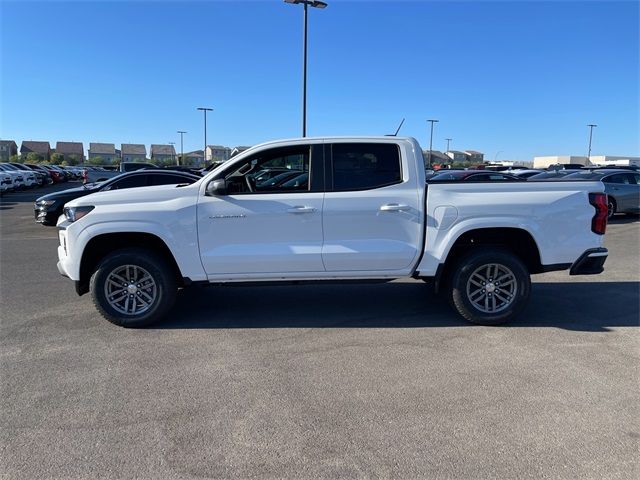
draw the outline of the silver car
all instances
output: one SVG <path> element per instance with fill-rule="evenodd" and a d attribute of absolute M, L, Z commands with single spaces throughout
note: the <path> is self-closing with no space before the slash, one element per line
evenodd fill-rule
<path fill-rule="evenodd" d="M 640 214 L 640 174 L 636 171 L 625 169 L 600 169 L 595 170 L 573 173 L 564 177 L 563 180 L 568 181 L 579 179 L 590 180 L 599 180 L 603 182 L 605 186 L 605 192 L 608 196 L 608 210 L 610 219 L 617 213 Z"/>

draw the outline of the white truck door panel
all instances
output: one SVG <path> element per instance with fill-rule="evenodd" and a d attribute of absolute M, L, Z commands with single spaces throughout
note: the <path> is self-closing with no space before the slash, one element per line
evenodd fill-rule
<path fill-rule="evenodd" d="M 322 236 L 322 193 L 298 193 L 294 194 L 264 194 L 215 197 L 206 197 L 198 204 L 199 243 L 202 260 L 207 275 L 261 273 L 306 272 L 324 272 L 321 256 Z"/>
<path fill-rule="evenodd" d="M 407 162 L 408 146 L 391 143 L 386 145 L 397 147 L 395 165 L 400 167 L 396 177 L 391 173 L 394 166 L 393 151 L 375 148 L 381 145 L 334 143 L 332 147 L 332 162 L 326 165 L 331 172 L 328 179 L 338 191 L 327 191 L 324 202 L 323 219 L 324 242 L 322 250 L 322 258 L 327 271 L 397 271 L 410 270 L 420 253 L 423 231 L 423 211 L 416 179 L 415 161 Z M 387 182 L 394 184 L 369 189 L 365 187 Z M 401 159 L 396 157 L 402 151 Z M 359 170 L 367 173 L 359 174 Z"/>
<path fill-rule="evenodd" d="M 277 275 L 297 272 L 324 273 L 321 251 L 322 247 L 323 171 L 323 145 L 300 144 L 281 148 L 268 148 L 260 150 L 239 162 L 232 163 L 217 175 L 225 181 L 227 193 L 216 196 L 202 196 L 198 206 L 199 246 L 203 266 L 210 279 L 227 276 L 231 279 L 252 274 L 270 274 Z"/>

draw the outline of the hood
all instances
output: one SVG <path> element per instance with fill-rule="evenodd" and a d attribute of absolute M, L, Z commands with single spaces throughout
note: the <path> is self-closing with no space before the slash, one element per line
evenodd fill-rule
<path fill-rule="evenodd" d="M 159 202 L 179 197 L 197 195 L 199 189 L 200 181 L 193 184 L 183 186 L 173 185 L 166 185 L 143 187 L 139 187 L 107 191 L 103 191 L 84 196 L 71 201 L 66 204 L 66 207 L 110 205 L 121 205 L 152 202 Z"/>
<path fill-rule="evenodd" d="M 53 192 L 38 198 L 36 202 L 52 200 L 58 201 L 56 200 L 68 201 L 78 197 L 87 195 L 93 193 L 97 191 L 97 189 L 89 189 L 82 187 L 67 189 L 61 191 Z"/>

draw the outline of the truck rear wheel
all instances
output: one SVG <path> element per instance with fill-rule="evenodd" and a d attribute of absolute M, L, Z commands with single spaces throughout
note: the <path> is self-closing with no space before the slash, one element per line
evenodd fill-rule
<path fill-rule="evenodd" d="M 482 249 L 471 253 L 460 260 L 452 272 L 450 292 L 450 300 L 452 305 L 464 318 L 473 323 L 481 325 L 497 325 L 507 322 L 519 314 L 526 304 L 530 293 L 530 277 L 526 268 L 519 258 L 507 251 L 499 249 Z"/>
<path fill-rule="evenodd" d="M 166 262 L 158 256 L 143 249 L 131 248 L 116 251 L 105 257 L 100 263 L 90 279 L 90 290 L 93 302 L 102 316 L 112 323 L 125 327 L 141 327 L 150 325 L 164 316 L 174 304 L 177 288 L 175 277 Z"/>

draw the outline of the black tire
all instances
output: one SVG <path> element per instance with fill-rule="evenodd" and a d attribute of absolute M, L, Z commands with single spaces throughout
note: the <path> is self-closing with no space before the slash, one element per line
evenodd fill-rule
<path fill-rule="evenodd" d="M 607 200 L 608 204 L 607 203 L 608 213 L 608 220 L 612 220 L 617 210 L 617 204 L 614 198 L 610 196 L 607 196 Z"/>
<path fill-rule="evenodd" d="M 512 253 L 502 249 L 487 248 L 474 251 L 461 258 L 453 268 L 448 291 L 450 302 L 455 310 L 468 321 L 480 325 L 497 325 L 505 323 L 517 316 L 526 305 L 530 292 L 530 276 L 527 269 L 520 259 Z M 485 272 L 503 272 L 497 274 L 502 278 L 507 275 L 502 285 L 497 285 L 501 282 L 492 283 L 497 279 L 488 278 L 487 284 L 475 281 L 482 276 L 487 276 Z M 484 307 L 490 310 L 493 306 L 494 311 L 482 311 Z M 487 265 L 494 265 L 491 270 L 486 270 Z M 486 286 L 480 288 L 479 283 Z M 500 300 L 504 295 L 505 301 Z M 477 306 L 482 301 L 483 305 Z M 499 266 L 496 270 L 495 264 Z M 494 293 L 485 293 L 489 291 Z"/>
<path fill-rule="evenodd" d="M 102 316 L 110 322 L 119 326 L 130 328 L 144 327 L 153 324 L 164 316 L 171 308 L 175 301 L 177 290 L 177 283 L 174 273 L 166 261 L 159 256 L 147 250 L 139 248 L 128 248 L 115 251 L 105 257 L 100 263 L 90 279 L 90 290 L 93 303 Z M 137 314 L 128 314 L 117 310 L 107 298 L 106 285 L 111 274 L 126 265 L 138 267 L 138 272 L 146 271 L 155 283 L 153 294 L 153 299 L 145 310 Z M 125 296 L 133 298 L 129 293 L 125 292 Z"/>

